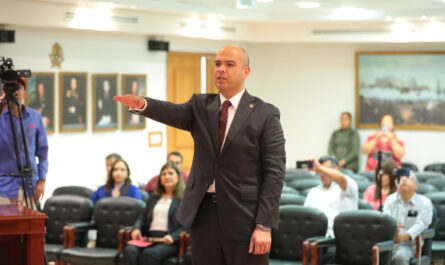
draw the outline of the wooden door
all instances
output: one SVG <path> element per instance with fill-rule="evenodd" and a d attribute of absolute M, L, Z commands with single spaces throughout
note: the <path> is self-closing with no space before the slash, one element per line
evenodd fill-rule
<path fill-rule="evenodd" d="M 195 53 L 169 52 L 167 58 L 167 100 L 174 103 L 183 103 L 190 99 L 193 93 L 201 93 L 201 61 L 204 56 L 206 59 L 206 91 L 210 93 L 217 93 L 218 91 L 214 83 L 213 73 L 214 65 L 214 55 Z M 188 132 L 170 127 L 167 128 L 167 152 L 178 151 L 184 156 L 183 170 L 189 172 L 192 164 L 194 145 L 193 140 L 189 132 Z"/>

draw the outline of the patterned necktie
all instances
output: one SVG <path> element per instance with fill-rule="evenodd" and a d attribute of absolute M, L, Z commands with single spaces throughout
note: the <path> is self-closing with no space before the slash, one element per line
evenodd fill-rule
<path fill-rule="evenodd" d="M 228 100 L 226 100 L 222 105 L 219 116 L 219 149 L 220 151 L 224 140 L 225 133 L 227 125 L 228 115 L 228 109 L 231 105 L 231 102 Z"/>

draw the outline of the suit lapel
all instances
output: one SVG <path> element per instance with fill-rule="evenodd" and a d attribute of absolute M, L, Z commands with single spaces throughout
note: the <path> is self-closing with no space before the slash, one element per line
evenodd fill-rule
<path fill-rule="evenodd" d="M 220 99 L 219 94 L 216 94 L 215 96 L 210 102 L 207 106 L 207 112 L 210 129 L 210 132 L 214 149 L 216 154 L 220 153 L 219 152 L 218 148 L 219 144 L 219 119 Z"/>
<path fill-rule="evenodd" d="M 248 117 L 256 105 L 252 103 L 256 100 L 247 92 L 246 90 L 241 99 L 231 125 L 230 126 L 229 131 L 227 136 L 222 150 L 220 154 L 220 156 L 224 154 L 225 150 L 229 147 L 232 142 L 233 139 L 242 125 Z"/>

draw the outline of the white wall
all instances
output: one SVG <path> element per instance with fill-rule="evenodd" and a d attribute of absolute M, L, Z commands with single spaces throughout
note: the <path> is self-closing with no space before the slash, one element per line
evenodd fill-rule
<path fill-rule="evenodd" d="M 329 138 L 333 130 L 339 128 L 339 116 L 342 111 L 349 111 L 355 114 L 355 59 L 354 55 L 356 51 L 375 51 L 379 50 L 390 51 L 410 50 L 409 51 L 443 50 L 443 44 L 347 44 L 253 44 L 250 50 L 252 70 L 249 90 L 258 96 L 278 106 L 281 111 L 281 118 L 286 139 L 287 167 L 295 167 L 295 161 L 311 157 L 318 157 L 327 153 L 327 149 Z M 445 161 L 445 144 L 443 140 L 445 132 L 437 131 L 415 131 L 399 130 L 398 133 L 405 143 L 406 153 L 404 160 L 414 162 L 422 169 L 427 164 L 432 162 Z M 372 130 L 359 130 L 362 145 Z M 366 158 L 363 154 L 360 158 L 360 168 L 364 170 Z"/>
<path fill-rule="evenodd" d="M 159 99 L 166 99 L 166 52 L 148 52 L 147 47 L 147 37 L 134 35 L 87 31 L 43 29 L 20 27 L 15 27 L 16 33 L 16 42 L 12 44 L 0 44 L 0 56 L 13 58 L 16 69 L 30 69 L 36 72 L 50 71 L 54 72 L 67 71 L 88 72 L 88 128 L 87 132 L 71 133 L 56 133 L 48 135 L 49 147 L 49 169 L 45 197 L 49 197 L 55 188 L 66 185 L 77 185 L 86 186 L 94 189 L 99 185 L 103 184 L 105 176 L 105 156 L 113 152 L 120 153 L 129 164 L 132 172 L 132 181 L 146 183 L 149 178 L 157 174 L 166 157 L 166 126 L 147 119 L 147 125 L 145 130 L 130 131 L 92 132 L 91 79 L 91 73 L 134 73 L 147 75 L 147 95 Z M 215 41 L 179 38 L 171 38 L 171 50 L 197 52 L 213 52 L 223 44 Z M 65 60 L 62 64 L 62 69 L 51 68 L 49 56 L 54 42 L 59 42 L 63 49 Z M 148 143 L 148 135 L 149 131 L 163 131 L 164 144 L 160 147 L 149 148 Z M 58 86 L 56 82 L 56 98 L 58 98 Z M 58 121 L 58 111 L 56 111 L 56 121 Z M 55 109 L 58 110 L 57 99 Z M 118 81 L 120 89 L 120 75 Z"/>

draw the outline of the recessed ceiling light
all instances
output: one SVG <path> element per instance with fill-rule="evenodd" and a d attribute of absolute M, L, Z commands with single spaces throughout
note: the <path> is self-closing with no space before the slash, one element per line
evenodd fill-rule
<path fill-rule="evenodd" d="M 341 8 L 338 8 L 333 10 L 333 14 L 329 17 L 332 19 L 337 20 L 362 20 L 371 19 L 375 17 L 375 12 L 370 10 L 361 9 L 352 7 L 345 7 Z"/>
<path fill-rule="evenodd" d="M 296 4 L 301 8 L 309 9 L 312 8 L 318 8 L 320 7 L 320 3 L 314 2 L 297 2 Z"/>
<path fill-rule="evenodd" d="M 428 17 L 424 15 L 420 18 L 423 20 L 427 20 L 428 18 Z"/>
<path fill-rule="evenodd" d="M 386 16 L 385 19 L 387 21 L 391 21 L 394 19 L 390 16 Z"/>

